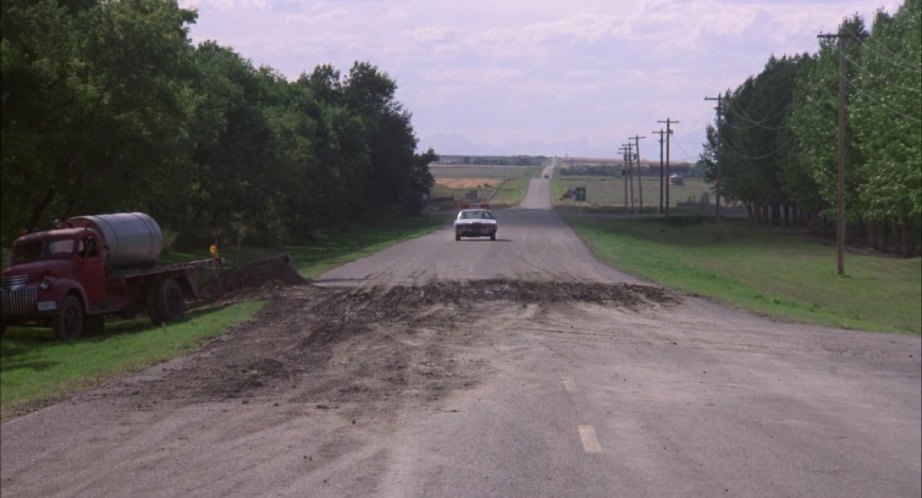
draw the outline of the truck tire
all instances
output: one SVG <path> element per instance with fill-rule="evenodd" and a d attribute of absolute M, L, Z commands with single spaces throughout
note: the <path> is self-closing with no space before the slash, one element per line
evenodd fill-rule
<path fill-rule="evenodd" d="M 84 325 L 84 311 L 81 302 L 75 296 L 67 296 L 64 301 L 61 308 L 58 313 L 53 322 L 53 328 L 55 333 L 59 339 L 68 341 L 76 339 L 81 335 Z"/>
<path fill-rule="evenodd" d="M 178 283 L 175 279 L 165 279 L 160 283 L 159 292 L 157 296 L 159 309 L 157 313 L 164 323 L 174 323 L 182 321 L 185 316 L 185 298 L 181 289 Z"/>
<path fill-rule="evenodd" d="M 165 320 L 161 314 L 161 308 L 159 295 L 160 293 L 160 287 L 157 282 L 149 285 L 145 288 L 145 305 L 151 322 L 154 326 L 158 326 L 164 323 Z"/>

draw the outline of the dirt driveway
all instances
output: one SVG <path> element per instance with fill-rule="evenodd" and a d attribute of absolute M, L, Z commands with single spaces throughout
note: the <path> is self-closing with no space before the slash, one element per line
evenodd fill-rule
<path fill-rule="evenodd" d="M 777 323 L 648 285 L 596 262 L 546 204 L 547 182 L 534 179 L 524 208 L 499 212 L 501 241 L 454 241 L 449 228 L 329 272 L 315 283 L 260 291 L 270 300 L 260 315 L 193 354 L 3 424 L 0 445 L 0 486 L 3 496 L 708 496 L 919 496 L 922 386 L 919 338 Z"/>

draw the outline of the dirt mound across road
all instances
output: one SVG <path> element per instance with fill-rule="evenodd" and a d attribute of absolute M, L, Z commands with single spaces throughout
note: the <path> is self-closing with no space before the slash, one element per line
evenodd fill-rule
<path fill-rule="evenodd" d="M 307 281 L 298 274 L 289 255 L 284 254 L 268 258 L 239 268 L 220 272 L 200 289 L 200 295 L 203 300 L 210 301 L 224 298 L 231 294 L 244 290 L 269 287 L 276 288 L 286 286 L 303 284 Z"/>
<path fill-rule="evenodd" d="M 482 281 L 439 282 L 421 286 L 398 286 L 386 288 L 336 288 L 307 285 L 279 288 L 264 297 L 270 300 L 253 323 L 237 328 L 190 357 L 184 368 L 172 372 L 165 378 L 151 382 L 142 389 L 148 402 L 170 399 L 183 403 L 259 397 L 304 401 L 325 405 L 358 402 L 438 399 L 449 391 L 474 385 L 487 369 L 480 361 L 458 353 L 487 340 L 480 328 L 471 323 L 472 316 L 517 318 L 523 312 L 537 316 L 553 308 L 583 302 L 633 310 L 678 304 L 681 297 L 665 289 L 643 285 L 486 280 Z"/>
<path fill-rule="evenodd" d="M 460 282 L 439 282 L 421 286 L 396 286 L 386 290 L 374 289 L 363 293 L 368 300 L 381 300 L 387 305 L 430 304 L 441 302 L 459 304 L 473 302 L 506 300 L 521 303 L 547 303 L 576 301 L 602 303 L 610 302 L 626 306 L 638 306 L 644 304 L 673 304 L 679 301 L 675 293 L 663 288 L 644 285 L 567 282 L 532 282 L 497 279 Z"/>

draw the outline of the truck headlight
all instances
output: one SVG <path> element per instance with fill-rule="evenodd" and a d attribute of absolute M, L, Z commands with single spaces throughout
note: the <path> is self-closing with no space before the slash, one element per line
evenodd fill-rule
<path fill-rule="evenodd" d="M 44 291 L 49 289 L 51 286 L 51 281 L 48 277 L 44 277 L 41 281 L 39 285 L 39 288 Z"/>

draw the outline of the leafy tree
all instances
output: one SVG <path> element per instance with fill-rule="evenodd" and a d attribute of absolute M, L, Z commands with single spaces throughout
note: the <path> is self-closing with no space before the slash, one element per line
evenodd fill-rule
<path fill-rule="evenodd" d="M 2 242 L 7 245 L 22 227 L 47 226 L 52 218 L 85 213 L 144 209 L 187 242 L 209 240 L 212 225 L 248 227 L 248 240 L 269 243 L 308 239 L 315 229 L 355 221 L 365 221 L 387 212 L 410 214 L 422 209 L 421 195 L 433 186 L 427 163 L 435 158 L 434 151 L 418 154 L 410 115 L 395 98 L 397 84 L 371 63 L 357 62 L 344 78 L 333 66 L 322 65 L 291 83 L 271 67 L 256 67 L 232 50 L 209 41 L 193 47 L 186 32 L 197 14 L 178 7 L 174 0 L 37 0 L 13 0 L 0 4 L 2 11 L 2 151 Z"/>
<path fill-rule="evenodd" d="M 901 227 L 904 253 L 909 256 L 914 252 L 911 229 L 922 213 L 922 121 L 918 112 L 922 107 L 922 19 L 922 7 L 918 1 L 907 0 L 893 16 L 878 12 L 869 38 L 857 47 L 858 55 L 848 61 L 853 69 L 849 90 L 851 94 L 849 115 L 863 160 L 853 166 L 863 180 L 856 192 L 866 218 L 878 222 L 893 221 Z"/>
<path fill-rule="evenodd" d="M 824 204 L 831 207 L 836 205 L 838 96 L 837 64 L 838 58 L 835 40 L 822 39 L 820 43 L 820 52 L 805 64 L 804 68 L 798 75 L 795 85 L 795 101 L 790 124 L 802 157 L 802 165 L 813 179 Z M 853 166 L 846 169 L 846 201 L 850 218 L 854 220 L 861 219 L 863 209 L 857 197 L 857 187 L 862 181 L 859 174 L 860 170 Z M 848 163 L 852 165 L 860 164 L 863 160 L 853 134 L 853 122 L 847 122 L 846 138 Z M 864 33 L 862 19 L 855 17 L 844 22 L 840 32 Z M 853 58 L 855 48 L 853 44 L 845 44 Z"/>
<path fill-rule="evenodd" d="M 0 166 L 2 170 L 2 236 L 5 247 L 21 228 L 33 228 L 45 220 L 45 214 L 56 199 L 56 180 L 64 176 L 74 153 L 76 140 L 70 136 L 77 96 L 81 84 L 77 76 L 81 63 L 72 19 L 67 9 L 52 1 L 32 2 L 15 0 L 0 3 L 0 30 L 3 36 L 0 57 L 2 112 L 0 116 L 2 131 Z"/>
<path fill-rule="evenodd" d="M 188 143 L 185 131 L 192 111 L 191 91 L 181 80 L 190 70 L 186 25 L 195 19 L 194 12 L 178 8 L 175 3 L 146 0 L 127 0 L 119 2 L 73 2 L 65 7 L 48 1 L 3 3 L 3 190 L 4 201 L 3 238 L 7 242 L 18 227 L 46 225 L 50 218 L 104 210 L 107 206 L 120 205 L 127 209 L 149 207 L 148 200 L 174 187 L 167 179 L 178 170 Z"/>
<path fill-rule="evenodd" d="M 353 66 L 343 86 L 343 97 L 351 111 L 361 119 L 368 148 L 371 167 L 366 193 L 363 198 L 369 202 L 363 207 L 368 210 L 398 210 L 403 213 L 418 211 L 418 201 L 414 199 L 422 192 L 414 191 L 410 173 L 417 141 L 410 122 L 411 117 L 395 99 L 396 83 L 370 63 L 359 62 Z"/>
<path fill-rule="evenodd" d="M 783 184 L 782 160 L 792 138 L 785 134 L 786 121 L 790 113 L 794 80 L 801 61 L 800 56 L 792 58 L 770 59 L 760 75 L 748 79 L 734 91 L 724 96 L 722 120 L 714 126 L 708 127 L 707 142 L 700 158 L 708 165 L 707 180 L 716 181 L 716 168 L 718 160 L 721 168 L 721 195 L 729 200 L 735 200 L 757 206 L 771 206 L 772 220 L 777 224 L 781 223 L 782 207 L 786 208 L 792 202 Z"/>

